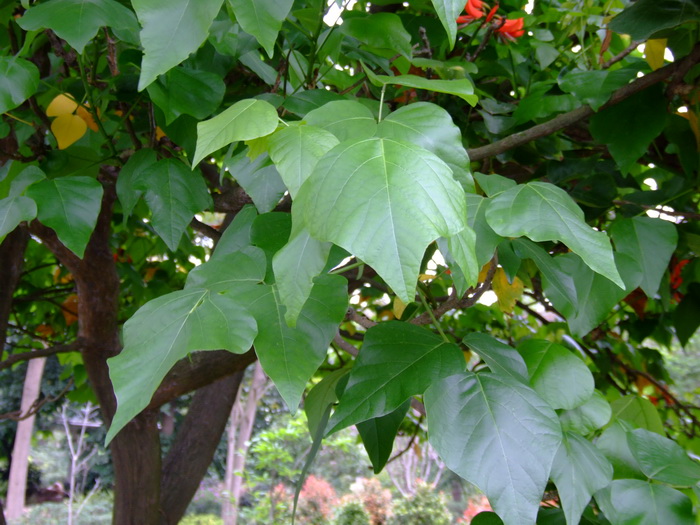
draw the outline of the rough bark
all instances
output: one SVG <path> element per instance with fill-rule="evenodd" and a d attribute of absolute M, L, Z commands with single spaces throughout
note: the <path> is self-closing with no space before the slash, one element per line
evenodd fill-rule
<path fill-rule="evenodd" d="M 29 237 L 27 230 L 20 227 L 8 234 L 0 245 L 0 343 L 0 353 L 4 348 L 9 318 L 12 306 L 12 299 L 20 278 L 24 262 L 24 254 Z"/>
<path fill-rule="evenodd" d="M 189 408 L 187 415 L 176 436 L 175 441 L 164 462 L 160 503 L 162 511 L 161 525 L 176 525 L 182 517 L 187 508 L 211 462 L 224 430 L 232 406 L 237 395 L 244 372 L 239 371 L 197 391 Z"/>
<path fill-rule="evenodd" d="M 24 511 L 27 477 L 29 462 L 29 456 L 35 416 L 32 415 L 24 419 L 18 421 L 13 450 L 8 483 L 7 500 L 7 519 L 19 519 Z M 31 360 L 28 365 L 25 378 L 21 402 L 21 411 L 23 415 L 27 413 L 39 396 L 41 388 L 41 383 L 46 358 Z"/>

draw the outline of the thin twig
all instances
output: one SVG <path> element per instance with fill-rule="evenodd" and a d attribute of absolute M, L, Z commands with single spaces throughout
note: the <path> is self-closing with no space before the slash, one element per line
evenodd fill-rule
<path fill-rule="evenodd" d="M 639 46 L 643 42 L 639 41 L 632 41 L 629 46 L 617 55 L 602 64 L 602 69 L 606 69 L 625 58 Z"/>
<path fill-rule="evenodd" d="M 358 312 L 353 308 L 349 307 L 346 313 L 346 320 L 355 322 L 361 326 L 366 329 L 372 328 L 374 326 L 378 323 L 374 321 L 365 316 L 365 315 Z"/>

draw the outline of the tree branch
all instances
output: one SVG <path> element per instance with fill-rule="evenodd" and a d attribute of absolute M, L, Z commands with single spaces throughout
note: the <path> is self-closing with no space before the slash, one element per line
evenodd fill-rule
<path fill-rule="evenodd" d="M 67 344 L 56 345 L 51 347 L 11 355 L 6 359 L 0 362 L 0 371 L 11 367 L 18 363 L 31 360 L 32 359 L 51 356 L 61 353 L 67 353 L 80 350 L 83 340 L 79 338 L 72 342 Z"/>
<path fill-rule="evenodd" d="M 574 110 L 560 115 L 544 123 L 536 125 L 526 130 L 515 133 L 503 139 L 488 145 L 467 150 L 471 161 L 476 161 L 499 154 L 532 141 L 552 134 L 596 113 L 590 106 L 582 106 Z M 700 43 L 684 58 L 637 79 L 614 92 L 609 101 L 599 109 L 604 109 L 617 104 L 631 96 L 653 85 L 685 71 L 700 61 Z"/>

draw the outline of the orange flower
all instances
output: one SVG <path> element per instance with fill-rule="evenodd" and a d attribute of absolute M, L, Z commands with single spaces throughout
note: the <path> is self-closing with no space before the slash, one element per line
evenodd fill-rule
<path fill-rule="evenodd" d="M 469 23 L 473 21 L 484 17 L 484 4 L 483 0 L 468 0 L 464 9 L 468 14 L 457 17 L 457 23 L 462 24 Z M 486 17 L 486 22 L 490 22 L 498 9 L 498 4 L 496 4 L 489 12 Z"/>
<path fill-rule="evenodd" d="M 499 35 L 505 39 L 513 41 L 517 38 L 523 36 L 524 32 L 523 26 L 524 26 L 524 18 L 517 18 L 519 19 L 506 20 L 495 30 Z"/>

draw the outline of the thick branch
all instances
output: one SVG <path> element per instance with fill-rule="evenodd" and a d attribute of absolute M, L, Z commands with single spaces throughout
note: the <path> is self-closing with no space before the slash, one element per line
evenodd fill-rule
<path fill-rule="evenodd" d="M 24 262 L 24 254 L 29 237 L 27 231 L 23 228 L 17 228 L 7 236 L 0 245 L 0 354 L 5 344 L 7 328 L 12 306 L 13 296 L 19 282 Z"/>
<path fill-rule="evenodd" d="M 596 113 L 588 106 L 582 106 L 570 112 L 559 115 L 548 121 L 512 135 L 488 145 L 468 150 L 469 157 L 472 161 L 476 161 L 499 154 L 532 141 L 552 134 Z M 692 52 L 683 59 L 668 65 L 638 79 L 614 92 L 610 99 L 601 109 L 615 105 L 635 94 L 653 85 L 685 71 L 700 61 L 700 45 L 696 45 Z"/>

